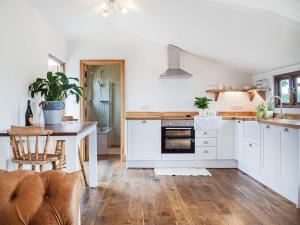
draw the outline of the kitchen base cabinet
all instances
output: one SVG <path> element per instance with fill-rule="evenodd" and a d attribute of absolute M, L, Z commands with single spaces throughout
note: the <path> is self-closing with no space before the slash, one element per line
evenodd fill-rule
<path fill-rule="evenodd" d="M 296 204 L 300 208 L 300 185 L 299 181 L 300 177 L 299 152 L 300 148 L 299 141 L 300 133 L 299 129 L 294 129 L 264 124 L 261 124 L 261 138 L 260 140 L 244 137 L 244 149 L 245 155 L 244 160 L 238 160 L 238 168 L 250 176 L 277 192 Z M 255 130 L 254 126 L 252 125 L 252 130 Z M 259 142 L 261 147 L 259 149 Z"/>
<path fill-rule="evenodd" d="M 228 121 L 224 121 L 222 128 L 217 131 L 217 159 L 235 159 L 234 137 L 234 121 L 230 120 L 226 120 Z"/>
<path fill-rule="evenodd" d="M 278 129 L 279 141 L 280 141 L 279 148 L 279 173 L 278 180 L 285 188 L 295 192 L 294 188 L 296 188 L 298 184 L 297 185 L 298 176 L 297 178 L 298 164 L 298 131 L 297 129 L 285 128 L 281 127 Z"/>
<path fill-rule="evenodd" d="M 243 129 L 244 121 L 240 120 L 236 120 L 238 121 L 235 121 L 235 130 L 234 134 L 235 140 L 235 159 L 239 161 L 243 162 L 245 157 L 244 150 L 244 145 L 243 141 L 244 135 Z"/>
<path fill-rule="evenodd" d="M 182 167 L 215 168 L 237 168 L 237 162 L 234 158 L 234 121 L 226 121 L 223 127 L 219 130 L 207 130 L 209 131 L 199 130 L 195 130 L 195 153 L 162 153 L 162 124 L 161 120 L 127 120 L 126 131 L 126 157 L 127 161 L 126 164 L 127 168 L 144 168 L 167 167 Z"/>
<path fill-rule="evenodd" d="M 128 120 L 127 123 L 127 160 L 161 160 L 161 120 Z"/>
<path fill-rule="evenodd" d="M 261 173 L 265 176 L 270 178 L 271 179 L 276 179 L 278 162 L 277 163 L 278 155 L 277 127 L 275 126 L 262 124 L 261 126 L 262 142 L 262 150 L 261 169 Z"/>
<path fill-rule="evenodd" d="M 195 159 L 198 160 L 213 160 L 217 158 L 217 151 L 216 147 L 196 147 L 195 154 Z"/>
<path fill-rule="evenodd" d="M 260 144 L 258 144 L 255 140 L 245 137 L 244 138 L 244 151 L 245 157 L 244 162 L 247 166 L 255 171 L 259 171 L 260 169 L 261 153 Z"/>

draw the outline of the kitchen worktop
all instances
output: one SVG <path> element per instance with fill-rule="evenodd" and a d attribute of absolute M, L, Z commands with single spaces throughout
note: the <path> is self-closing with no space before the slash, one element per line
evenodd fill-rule
<path fill-rule="evenodd" d="M 291 128 L 300 129 L 300 120 L 284 119 L 272 118 L 268 118 L 270 119 L 257 119 L 258 122 L 261 123 L 272 125 L 278 126 Z"/>
<path fill-rule="evenodd" d="M 198 115 L 198 112 L 127 112 L 126 115 L 126 119 L 129 120 L 166 120 L 171 119 L 169 120 L 176 119 L 193 120 L 194 116 Z M 242 120 L 256 120 L 255 112 L 218 112 L 218 116 L 222 116 L 223 119 L 228 120 L 233 120 L 237 119 Z"/>
<path fill-rule="evenodd" d="M 272 118 L 266 119 L 268 118 L 259 119 L 255 116 L 255 112 L 219 112 L 218 114 L 220 117 L 221 115 L 224 120 L 234 120 L 253 121 L 257 121 L 260 123 L 278 126 L 286 127 L 291 128 L 300 129 L 300 120 L 298 119 L 286 119 Z M 127 112 L 126 115 L 126 119 L 129 120 L 166 120 L 170 119 L 171 120 L 178 119 L 193 120 L 194 116 L 198 115 L 198 112 Z M 289 114 L 287 118 L 291 118 L 291 114 Z"/>
<path fill-rule="evenodd" d="M 189 120 L 193 120 L 194 115 L 198 115 L 198 112 L 127 112 L 126 115 L 126 119 L 129 120 L 172 120 L 176 119 Z"/>

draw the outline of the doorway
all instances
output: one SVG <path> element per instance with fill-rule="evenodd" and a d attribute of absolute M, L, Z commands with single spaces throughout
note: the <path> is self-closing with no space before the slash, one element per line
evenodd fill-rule
<path fill-rule="evenodd" d="M 80 62 L 81 70 L 80 83 L 84 90 L 83 97 L 80 106 L 80 117 L 81 121 L 98 121 L 97 131 L 98 147 L 97 145 L 98 156 L 118 155 L 122 161 L 125 161 L 124 152 L 124 136 L 125 114 L 125 79 L 124 68 L 125 64 L 124 60 L 81 60 Z M 89 143 L 85 143 L 85 150 L 88 144 Z M 88 156 L 87 151 L 85 156 Z"/>

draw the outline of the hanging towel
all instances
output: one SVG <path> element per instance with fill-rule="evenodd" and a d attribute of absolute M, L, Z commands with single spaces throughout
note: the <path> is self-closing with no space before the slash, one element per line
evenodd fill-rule
<path fill-rule="evenodd" d="M 197 115 L 199 116 L 194 116 L 194 129 L 197 130 L 216 130 L 220 129 L 223 126 L 224 122 L 220 116 L 203 116 Z"/>

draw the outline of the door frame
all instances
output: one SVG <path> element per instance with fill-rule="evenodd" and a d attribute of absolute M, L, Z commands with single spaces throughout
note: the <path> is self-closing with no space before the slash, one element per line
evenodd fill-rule
<path fill-rule="evenodd" d="M 120 71 L 121 93 L 121 111 L 120 115 L 121 119 L 120 130 L 121 128 L 120 147 L 120 158 L 121 162 L 126 160 L 124 152 L 125 146 L 125 60 L 119 60 L 121 59 L 117 60 L 80 60 L 80 84 L 85 90 L 85 70 L 86 66 L 90 65 L 109 65 L 116 64 L 120 65 Z M 84 91 L 80 101 L 80 121 L 85 121 L 86 112 L 85 109 L 86 100 L 85 91 Z"/>

